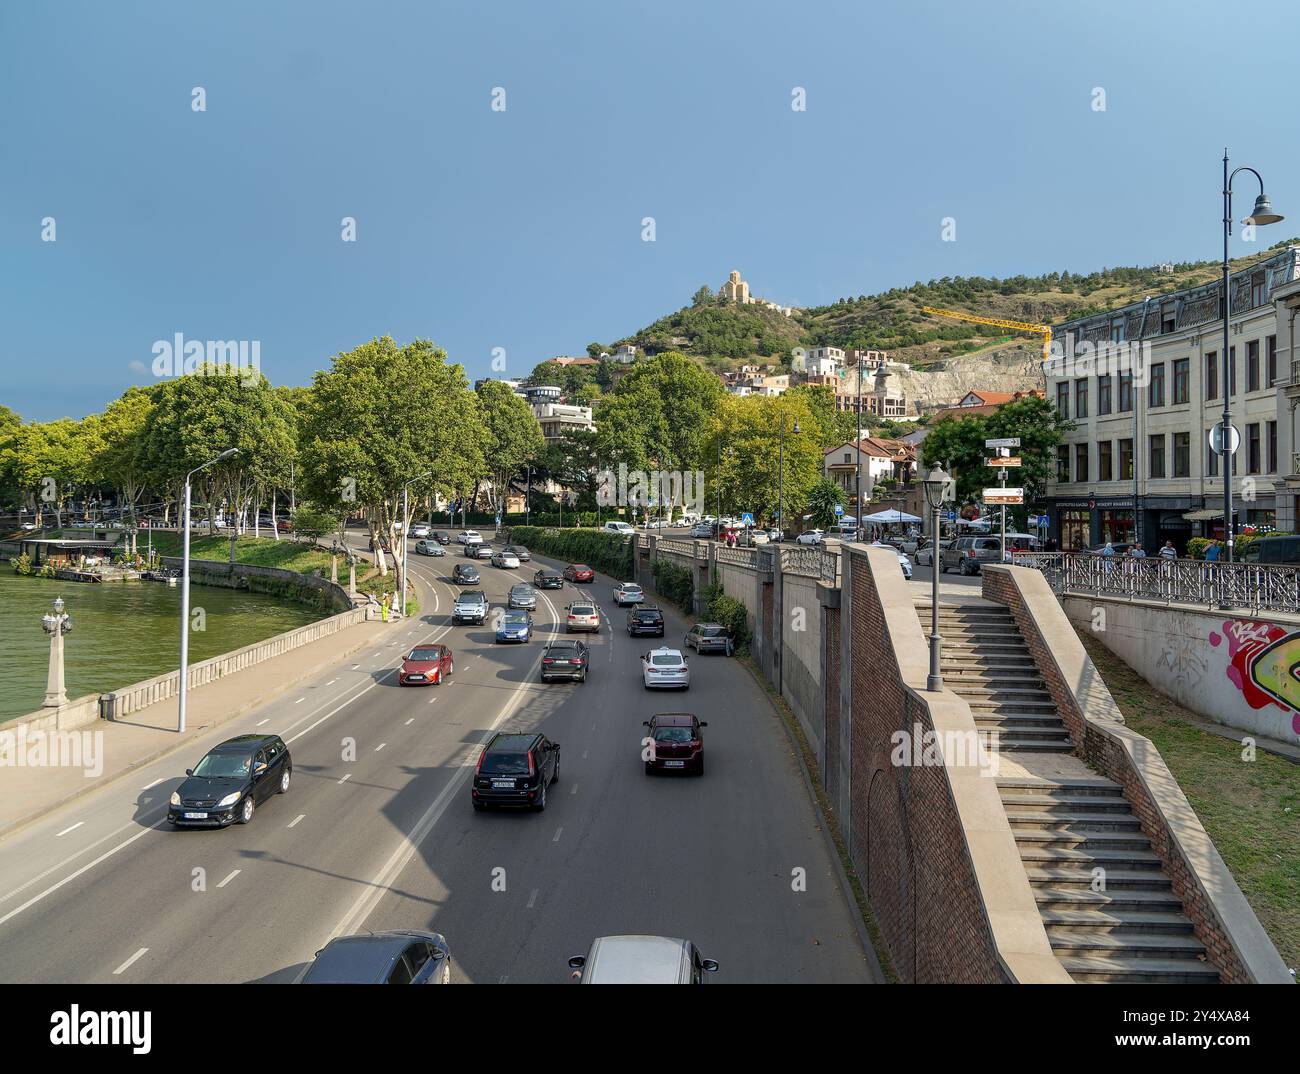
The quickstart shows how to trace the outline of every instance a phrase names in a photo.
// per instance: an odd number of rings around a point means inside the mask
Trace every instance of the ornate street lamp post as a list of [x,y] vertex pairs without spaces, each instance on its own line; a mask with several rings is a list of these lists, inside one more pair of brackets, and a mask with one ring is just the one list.
[[937,466],[924,478],[923,485],[926,502],[930,509],[932,518],[931,535],[932,583],[931,588],[932,606],[929,645],[930,666],[927,681],[927,691],[937,692],[942,690],[943,682],[940,670],[941,639],[939,633],[939,545],[940,510],[943,500],[944,491],[951,479],[949,474]]
[[46,692],[43,707],[60,707],[67,704],[64,671],[64,648],[63,637],[73,629],[70,616],[64,612],[65,605],[62,598],[56,598],[53,604],[54,614],[46,613],[42,618],[43,629],[50,637],[50,651]]

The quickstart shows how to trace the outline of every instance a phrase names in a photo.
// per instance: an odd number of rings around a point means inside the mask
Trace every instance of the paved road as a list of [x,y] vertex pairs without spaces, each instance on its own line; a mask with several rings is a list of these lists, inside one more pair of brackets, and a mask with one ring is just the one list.
[[[539,645],[496,647],[489,629],[449,625],[455,545],[444,559],[410,558],[423,609],[419,619],[396,626],[386,642],[215,731],[209,741],[81,798],[0,843],[0,977],[9,981],[108,981],[225,982],[293,980],[330,935],[367,928],[434,928],[449,937],[457,982],[563,982],[568,960],[599,934],[640,931],[690,937],[723,966],[716,981],[869,982],[872,975],[783,730],[745,670],[723,657],[691,659],[695,682],[687,694],[666,699],[645,694],[636,657],[649,644],[606,629],[594,640],[592,673],[586,685],[538,683]],[[164,823],[167,797],[208,744],[249,730],[278,731],[290,745],[296,767],[291,791],[260,806],[252,824],[219,831],[173,832]],[[466,786],[479,745],[493,728],[540,728],[562,746],[561,776],[543,814],[473,813]],[[703,778],[645,777],[639,758],[641,720],[656,710],[690,709],[709,720],[709,773]],[[393,672],[401,653],[418,640],[444,639],[456,651],[454,680],[444,687],[398,689]],[[535,619],[543,635],[553,630],[573,589],[549,592]],[[501,602],[517,574],[482,565],[488,597]],[[606,578],[587,590],[621,629]],[[669,611],[670,641],[687,626]],[[794,891],[794,870],[806,871],[806,891]]]

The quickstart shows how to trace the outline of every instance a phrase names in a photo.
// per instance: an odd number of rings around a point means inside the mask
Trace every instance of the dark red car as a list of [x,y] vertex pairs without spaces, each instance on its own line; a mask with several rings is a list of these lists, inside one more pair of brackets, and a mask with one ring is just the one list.
[[707,721],[700,721],[692,713],[659,713],[643,724],[649,729],[643,747],[646,774],[670,770],[685,770],[702,776],[704,767],[702,728],[708,726]]
[[563,575],[566,580],[572,582],[590,582],[594,581],[594,570],[588,566],[583,564],[571,564],[564,569]]
[[452,675],[454,668],[452,650],[446,646],[435,644],[415,647],[404,657],[399,673],[399,685],[420,685],[441,684]]

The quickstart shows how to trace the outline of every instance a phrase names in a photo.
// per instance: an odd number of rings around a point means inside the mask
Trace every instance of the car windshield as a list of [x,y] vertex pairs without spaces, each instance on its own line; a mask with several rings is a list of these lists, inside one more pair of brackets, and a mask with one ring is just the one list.
[[513,587],[512,592],[515,597],[529,597],[534,595],[533,590],[529,587],[523,586]]
[[248,776],[251,765],[251,759],[248,755],[225,752],[213,752],[205,756],[194,770],[194,775],[209,778],[227,778]]
[[689,743],[693,738],[691,729],[687,727],[670,726],[656,728],[654,735],[655,741],[677,743]]
[[526,613],[518,612],[507,612],[503,618],[503,622],[508,625],[524,625],[528,623],[528,617]]
[[462,594],[458,599],[458,603],[469,604],[477,604],[486,602],[483,594],[479,593]]
[[527,753],[504,752],[486,752],[480,769],[481,773],[487,775],[515,775],[528,773],[528,758]]
[[652,665],[661,666],[674,666],[678,665],[682,662],[682,658],[675,654],[654,654],[651,658]]
[[412,650],[408,659],[415,661],[434,661],[440,659],[441,654],[441,650],[437,648],[419,648]]

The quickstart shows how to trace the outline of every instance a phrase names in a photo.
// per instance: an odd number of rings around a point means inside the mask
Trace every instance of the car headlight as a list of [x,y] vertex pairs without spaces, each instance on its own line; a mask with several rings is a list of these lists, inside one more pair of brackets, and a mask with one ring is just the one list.
[[178,791],[174,791],[170,797],[170,804],[173,806],[177,806],[181,805],[181,797]]
[[217,804],[217,808],[223,808],[235,804],[242,796],[242,791],[237,791],[230,794],[221,799]]

